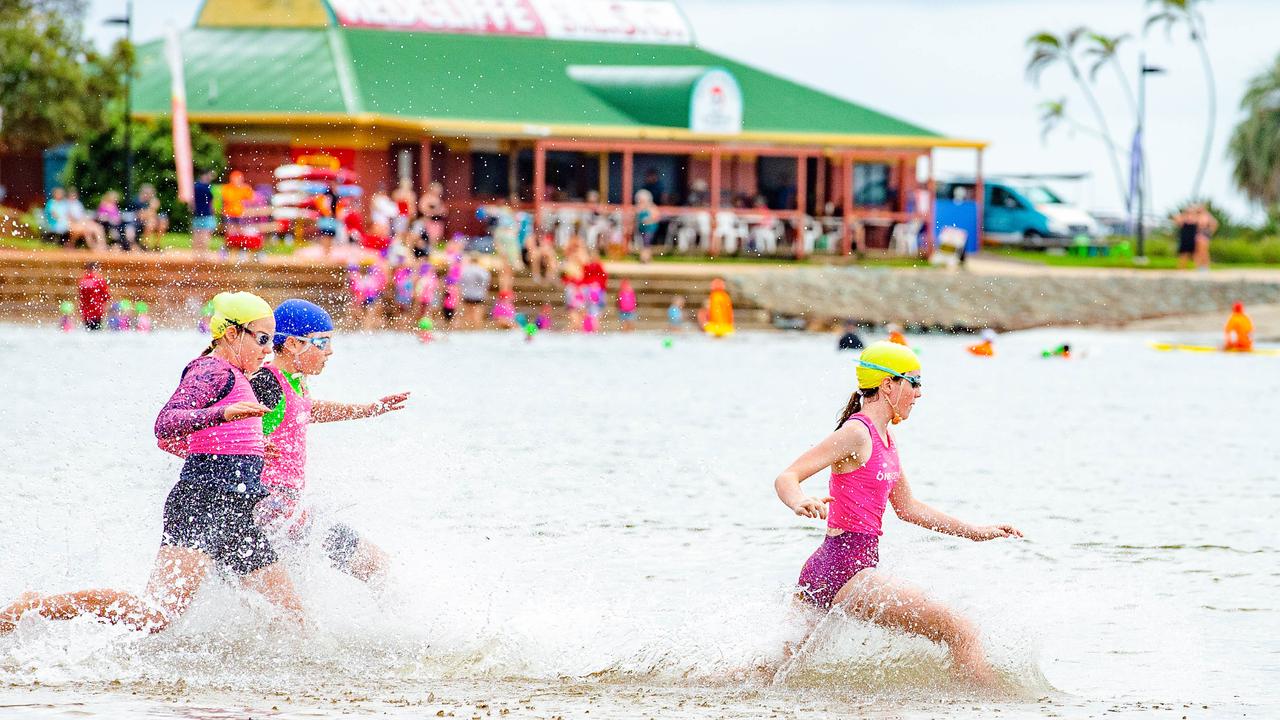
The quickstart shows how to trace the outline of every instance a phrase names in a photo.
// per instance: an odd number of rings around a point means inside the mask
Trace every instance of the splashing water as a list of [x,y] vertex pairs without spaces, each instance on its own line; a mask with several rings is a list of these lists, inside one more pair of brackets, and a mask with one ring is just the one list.
[[[83,619],[57,624],[29,617],[0,645],[0,707],[78,705],[101,718],[195,702],[209,708],[281,707],[283,715],[342,702],[347,711],[420,714],[499,706],[513,713],[753,718],[771,707],[798,715],[980,716],[997,708],[1091,714],[1106,708],[1151,711],[1199,703],[1231,714],[1242,702],[1275,703],[1265,637],[1276,637],[1276,547],[1263,522],[1238,515],[1243,500],[1265,518],[1280,510],[1280,498],[1264,485],[1278,452],[1265,438],[1263,410],[1246,401],[1278,385],[1263,359],[1143,355],[1142,337],[1074,332],[1073,342],[1096,350],[1080,362],[1044,361],[1038,351],[1052,332],[1004,336],[995,361],[967,357],[961,339],[923,339],[926,393],[911,420],[896,429],[916,495],[945,511],[975,522],[1013,522],[1029,533],[1025,542],[974,543],[936,536],[887,518],[880,567],[972,618],[1011,692],[999,699],[976,697],[952,680],[946,651],[931,643],[832,614],[789,664],[782,649],[803,636],[806,622],[788,599],[800,566],[822,539],[819,526],[792,516],[773,496],[772,477],[829,430],[847,395],[853,365],[825,338],[748,334],[720,344],[691,337],[666,350],[656,337],[545,337],[526,345],[517,334],[457,336],[427,347],[408,335],[341,336],[327,371],[311,384],[316,397],[362,402],[402,388],[414,391],[409,410],[378,419],[313,427],[309,478],[321,523],[340,518],[393,555],[392,581],[378,593],[327,566],[319,547],[299,549],[286,558],[310,617],[302,633],[278,621],[268,604],[220,575],[207,581],[191,611],[165,633],[149,637]],[[194,332],[104,337],[7,326],[0,329],[0,373],[18,380],[0,420],[16,431],[0,479],[13,509],[0,529],[0,602],[24,590],[144,586],[158,541],[160,508],[178,463],[153,447],[150,425],[185,361],[204,346]],[[1221,401],[1169,391],[1186,377],[1214,376],[1248,391]],[[1195,439],[1233,454],[1231,460],[1185,451]],[[805,489],[821,494],[826,477],[815,477]]]

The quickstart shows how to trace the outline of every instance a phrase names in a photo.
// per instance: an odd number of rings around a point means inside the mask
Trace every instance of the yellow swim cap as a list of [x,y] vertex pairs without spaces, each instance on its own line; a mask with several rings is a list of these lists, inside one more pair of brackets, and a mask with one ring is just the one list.
[[223,292],[215,296],[211,301],[213,312],[210,322],[210,330],[213,338],[220,338],[228,328],[234,325],[245,325],[256,320],[272,316],[273,311],[269,304],[258,296],[248,292],[237,292],[233,293]]
[[918,358],[911,348],[890,341],[880,341],[870,344],[859,357],[856,373],[859,389],[868,389],[877,387],[883,379],[895,376],[894,372],[900,375],[919,370],[921,366]]

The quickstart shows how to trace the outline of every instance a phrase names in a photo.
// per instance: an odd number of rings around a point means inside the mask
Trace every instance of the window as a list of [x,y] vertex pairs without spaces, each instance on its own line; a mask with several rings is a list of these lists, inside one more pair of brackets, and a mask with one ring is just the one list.
[[991,202],[992,206],[1005,208],[1014,210],[1022,208],[1022,203],[1010,192],[1004,188],[995,185],[992,189],[992,198]]
[[854,204],[862,206],[885,206],[889,204],[890,196],[889,179],[890,169],[888,164],[880,163],[859,163],[854,166]]
[[504,153],[471,152],[471,187],[473,195],[482,196],[497,196],[506,198],[510,192],[509,172],[510,166],[510,160],[509,155]]

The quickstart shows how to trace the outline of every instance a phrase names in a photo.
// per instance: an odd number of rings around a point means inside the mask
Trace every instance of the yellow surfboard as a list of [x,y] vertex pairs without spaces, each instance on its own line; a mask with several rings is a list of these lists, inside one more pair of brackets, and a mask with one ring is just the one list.
[[1154,342],[1149,344],[1154,350],[1165,352],[1172,352],[1215,353],[1280,357],[1280,348],[1256,348],[1250,351],[1227,351],[1220,347],[1173,343],[1158,343]]

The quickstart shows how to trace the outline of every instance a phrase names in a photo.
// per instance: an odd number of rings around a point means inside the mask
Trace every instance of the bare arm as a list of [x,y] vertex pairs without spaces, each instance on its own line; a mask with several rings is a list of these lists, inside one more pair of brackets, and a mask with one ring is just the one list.
[[374,403],[342,403],[330,401],[318,400],[313,401],[311,413],[311,422],[323,423],[368,418],[403,409],[410,393],[405,392],[387,396]]
[[850,469],[856,469],[871,452],[871,440],[866,428],[859,423],[851,423],[836,431],[800,456],[775,479],[775,490],[780,500],[797,515],[813,518],[827,518],[826,503],[832,501],[830,497],[819,499],[805,495],[800,488],[801,483],[827,467],[848,460],[852,463]]
[[938,532],[977,541],[982,541],[1002,537],[1022,537],[1022,533],[1011,525],[1002,525],[980,526],[971,524],[944,513],[917,499],[913,495],[906,476],[902,475],[895,484],[890,494],[890,501],[898,518],[904,521]]

